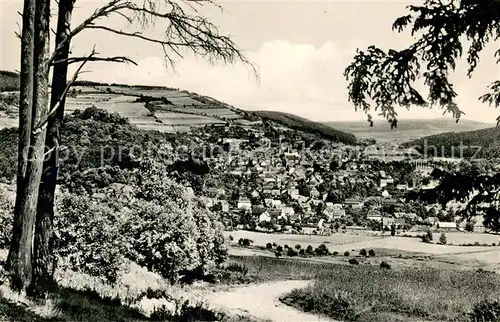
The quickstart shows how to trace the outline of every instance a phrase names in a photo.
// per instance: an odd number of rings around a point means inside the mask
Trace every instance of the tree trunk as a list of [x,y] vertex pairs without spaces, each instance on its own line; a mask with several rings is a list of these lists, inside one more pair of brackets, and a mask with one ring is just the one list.
[[36,4],[35,0],[24,0],[23,21],[21,44],[20,102],[19,109],[19,131],[18,154],[17,185],[17,189],[12,237],[6,267],[10,274],[13,288],[22,289],[23,283],[31,273],[31,243],[33,222],[34,218],[25,217],[25,214],[20,212],[20,206],[24,197],[23,192],[27,165],[28,153],[30,143],[33,100],[33,73],[34,28],[35,10]]
[[74,2],[73,0],[60,0],[58,6],[58,17],[55,46],[58,50],[54,61],[59,62],[54,65],[51,90],[51,110],[60,101],[57,113],[48,120],[45,145],[51,151],[46,157],[43,166],[42,176],[39,191],[35,228],[34,250],[33,259],[34,265],[31,291],[36,295],[41,296],[53,287],[53,276],[55,268],[55,259],[53,255],[52,242],[53,228],[55,191],[57,179],[59,148],[59,130],[64,114],[65,98],[63,94],[67,85],[67,77],[68,65],[66,61],[69,54],[70,42],[67,38],[70,32],[71,18]]
[[35,13],[35,23],[33,61],[34,65],[33,106],[31,130],[30,147],[28,155],[25,180],[21,194],[19,204],[19,215],[26,219],[26,225],[23,225],[23,234],[26,238],[20,246],[20,251],[23,251],[26,268],[23,275],[14,287],[20,290],[25,289],[31,281],[32,275],[32,252],[34,232],[33,229],[33,224],[35,220],[40,182],[44,155],[45,131],[44,127],[39,127],[47,115],[48,103],[48,83],[49,38],[50,0],[38,0],[36,4]]

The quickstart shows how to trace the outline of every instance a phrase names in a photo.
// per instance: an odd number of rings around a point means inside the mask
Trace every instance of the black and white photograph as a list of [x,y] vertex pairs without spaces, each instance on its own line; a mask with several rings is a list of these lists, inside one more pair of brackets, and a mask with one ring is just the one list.
[[500,322],[500,31],[500,0],[0,0],[0,322],[134,321],[307,322]]

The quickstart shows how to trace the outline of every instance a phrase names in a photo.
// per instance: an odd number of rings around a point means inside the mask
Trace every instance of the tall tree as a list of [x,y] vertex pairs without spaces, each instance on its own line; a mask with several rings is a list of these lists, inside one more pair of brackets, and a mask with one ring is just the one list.
[[15,289],[21,290],[26,288],[32,280],[32,250],[34,223],[36,215],[39,188],[44,155],[45,128],[38,125],[46,118],[48,103],[49,55],[50,13],[50,0],[40,0],[35,3],[34,18],[34,30],[32,58],[33,66],[33,89],[31,123],[27,124],[21,124],[21,132],[29,130],[30,135],[25,174],[21,189],[17,194],[18,201],[17,216],[22,219],[23,225],[20,230],[14,230],[14,234],[20,232],[21,242],[16,250],[18,237],[13,238],[15,244],[11,248],[11,252],[16,252],[23,255],[22,261],[13,253],[10,257],[9,267],[12,273],[12,284]]
[[23,194],[18,192],[23,191],[26,172],[29,146],[30,146],[32,110],[33,102],[33,74],[34,70],[33,61],[35,22],[35,10],[36,4],[35,0],[24,0],[22,32],[21,39],[21,62],[20,85],[19,126],[18,159],[17,182],[17,190],[12,239],[6,267],[11,273],[13,284],[22,287],[22,280],[27,280],[31,273],[31,233],[29,227],[33,227],[33,219],[23,216],[20,211],[20,207],[22,203]]
[[[52,287],[52,278],[55,268],[55,263],[51,251],[51,244],[52,224],[54,216],[54,202],[58,163],[59,145],[59,126],[64,115],[65,95],[67,91],[67,81],[68,65],[67,60],[69,55],[70,43],[68,39],[71,32],[71,18],[75,0],[60,0],[58,4],[58,15],[55,45],[57,49],[54,56],[52,83],[51,84],[50,111],[54,110],[54,117],[49,117],[47,121],[46,147],[48,155],[43,165],[43,169],[39,191],[35,228],[34,247],[34,264],[31,292],[36,295],[41,295]],[[58,104],[63,107],[58,108]]]
[[[417,105],[439,106],[446,113],[451,113],[457,122],[464,113],[457,105],[455,100],[458,95],[449,79],[450,73],[454,71],[457,62],[463,55],[466,48],[468,68],[467,75],[471,77],[480,60],[479,55],[489,42],[498,44],[500,38],[500,0],[426,0],[423,5],[407,7],[411,13],[395,20],[393,30],[402,31],[409,28],[416,41],[406,49],[385,51],[372,45],[365,51],[357,51],[353,61],[344,71],[348,83],[349,98],[356,108],[368,113],[373,109],[394,122],[397,118],[396,106],[408,108]],[[465,216],[471,216],[479,212],[484,214],[486,226],[494,231],[500,231],[500,186],[499,175],[480,175],[460,172],[456,173],[441,172],[438,176],[441,182],[436,189],[422,193],[422,198],[429,202],[440,202],[445,205],[451,199],[469,203],[460,213]],[[478,98],[483,102],[496,107],[500,107],[500,80],[496,80],[488,86],[487,93]],[[427,100],[416,88],[415,82],[422,79],[429,91]],[[500,49],[494,53],[500,64]],[[499,74],[494,69],[494,77]]]

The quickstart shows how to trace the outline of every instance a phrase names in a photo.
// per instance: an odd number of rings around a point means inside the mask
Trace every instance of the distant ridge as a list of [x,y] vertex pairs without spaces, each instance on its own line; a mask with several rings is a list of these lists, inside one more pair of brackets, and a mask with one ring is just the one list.
[[15,72],[8,71],[4,71],[0,70],[0,92],[5,91],[15,91],[19,90],[20,84],[19,78],[19,74]]
[[303,131],[316,134],[326,139],[347,144],[356,144],[357,140],[355,135],[351,133],[347,133],[334,128],[329,125],[312,121],[302,117],[287,113],[271,111],[255,111],[250,113],[256,115],[264,120],[267,120],[275,122],[292,129]]
[[[456,132],[450,132],[429,136],[403,143],[402,147],[414,147],[423,154],[432,155],[437,151],[439,157],[478,158],[500,158],[500,129],[495,127],[472,131]],[[461,146],[463,152],[460,152]],[[432,149],[436,146],[436,150]]]
[[365,121],[329,122],[325,123],[342,131],[355,134],[358,138],[372,138],[382,142],[392,142],[400,144],[409,141],[432,135],[448,132],[456,132],[471,131],[488,128],[493,126],[493,124],[474,121],[472,120],[462,119],[457,123],[451,118],[427,119],[403,119],[399,120],[397,128],[392,131],[387,121],[383,120],[376,120],[373,127],[369,127],[369,123]]

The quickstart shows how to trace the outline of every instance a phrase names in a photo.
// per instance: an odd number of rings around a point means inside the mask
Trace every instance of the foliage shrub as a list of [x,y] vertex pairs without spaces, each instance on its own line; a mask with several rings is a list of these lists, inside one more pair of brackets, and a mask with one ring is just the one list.
[[371,248],[368,252],[368,254],[370,257],[374,257],[375,255],[375,251],[372,249]]
[[344,254],[345,258],[346,257],[350,256],[350,252],[349,251],[345,251]]
[[367,256],[367,253],[366,248],[365,250],[364,248],[360,250],[359,255],[365,257]]
[[229,264],[224,268],[228,271],[240,273],[244,276],[246,276],[248,273],[248,268],[246,265],[242,264],[234,263],[230,263],[232,264]]
[[291,248],[288,248],[287,251],[287,256],[294,257],[298,255],[298,253],[295,249]]
[[472,311],[469,315],[469,322],[495,322],[500,320],[500,300],[490,301],[484,300],[480,302],[475,304]]
[[273,247],[274,246],[270,243],[267,243],[266,245],[266,249],[272,249]]
[[252,242],[250,239],[246,238],[240,238],[238,241],[238,245],[246,247],[250,246]]
[[386,263],[388,262],[382,261],[380,265],[380,268],[383,269],[391,269],[391,268],[390,264]]
[[176,281],[179,276],[196,273],[203,276],[221,265],[227,259],[227,247],[222,232],[222,226],[216,219],[215,215],[208,210],[204,203],[191,192],[186,191],[184,187],[161,175],[162,167],[157,164],[142,167],[150,170],[141,172],[140,182],[137,195],[143,199],[130,204],[121,232],[127,237],[127,256],[138,264],[158,273],[171,281]]
[[469,232],[473,232],[474,230],[474,222],[470,221],[467,221],[465,225],[465,230]]
[[426,234],[427,238],[429,241],[433,241],[433,234],[431,230],[428,230]]
[[329,255],[329,251],[326,245],[325,244],[321,244],[314,251],[317,256],[325,256]]
[[281,252],[283,251],[283,247],[280,245],[279,244],[276,248],[276,251]]
[[0,249],[8,249],[10,243],[12,230],[13,220],[14,206],[14,202],[8,199],[4,194],[0,193]]
[[92,276],[101,277],[107,281],[112,283],[116,281],[123,259],[125,241],[119,230],[119,220],[115,211],[106,205],[97,203],[89,197],[70,194],[62,194],[56,201],[56,212],[54,220],[54,247],[56,256],[62,259],[61,263],[72,270],[84,272]]
[[351,258],[350,260],[349,258],[349,264],[355,265],[359,265],[359,261],[356,259],[355,258]]
[[310,245],[308,245],[305,252],[306,252],[306,255],[310,256],[314,255],[314,250],[312,246]]
[[439,240],[440,244],[445,245],[447,244],[447,239],[445,234],[443,232],[440,236]]
[[215,311],[206,307],[203,302],[199,302],[192,306],[188,300],[187,300],[180,303],[176,302],[176,307],[172,310],[164,305],[158,308],[155,308],[153,312],[151,313],[150,318],[153,321],[223,321],[228,319],[225,313]]
[[171,281],[176,281],[179,276],[199,271],[200,278],[214,269],[223,262],[227,256],[227,250],[225,246],[220,226],[211,221],[206,210],[188,207],[183,209],[169,199],[161,206],[147,202],[138,202],[129,215],[123,232],[128,238],[127,250],[129,257],[140,265],[158,273]]
[[325,291],[312,292],[309,288],[306,289],[296,289],[279,299],[286,304],[300,309],[306,312],[310,312],[328,315],[337,319],[348,321],[353,321],[357,319],[358,315],[354,309],[355,303],[348,293],[344,292],[336,292],[332,293]]

